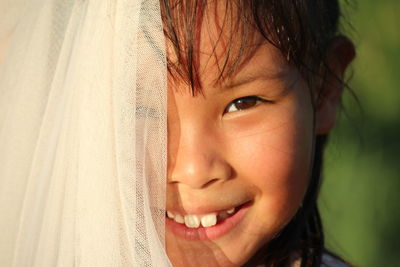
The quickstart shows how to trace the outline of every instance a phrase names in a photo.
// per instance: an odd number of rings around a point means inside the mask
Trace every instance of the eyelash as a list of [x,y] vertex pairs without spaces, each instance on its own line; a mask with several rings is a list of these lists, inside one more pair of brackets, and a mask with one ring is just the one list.
[[[258,105],[258,104],[268,102],[268,101],[257,96],[248,96],[240,98],[234,100],[225,108],[224,113],[229,113],[252,108]],[[244,101],[242,103],[245,101],[250,101],[256,101],[249,107],[247,107],[241,108],[235,105],[238,105],[240,101]],[[235,106],[236,110],[230,110],[230,108]]]

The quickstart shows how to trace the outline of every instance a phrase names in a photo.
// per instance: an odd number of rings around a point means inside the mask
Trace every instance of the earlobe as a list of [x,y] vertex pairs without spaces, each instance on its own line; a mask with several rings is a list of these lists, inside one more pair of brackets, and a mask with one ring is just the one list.
[[343,80],[345,72],[349,65],[355,57],[355,49],[353,44],[346,36],[337,36],[332,42],[330,47],[327,52],[326,61],[328,68],[325,72],[322,84],[320,88],[319,99],[317,99],[316,120],[315,131],[317,135],[324,135],[329,133],[335,126],[337,109],[340,104],[343,88]]

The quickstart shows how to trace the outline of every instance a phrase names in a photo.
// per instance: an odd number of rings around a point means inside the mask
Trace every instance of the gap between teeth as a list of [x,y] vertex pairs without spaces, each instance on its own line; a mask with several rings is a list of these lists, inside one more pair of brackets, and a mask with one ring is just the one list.
[[199,228],[200,226],[205,227],[209,227],[213,226],[217,224],[217,217],[223,218],[223,219],[228,217],[234,213],[235,212],[235,208],[233,208],[222,212],[218,214],[216,213],[212,213],[201,216],[201,217],[197,215],[188,215],[184,216],[167,211],[167,217],[171,219],[176,220],[174,221],[181,224],[185,224],[188,228]]

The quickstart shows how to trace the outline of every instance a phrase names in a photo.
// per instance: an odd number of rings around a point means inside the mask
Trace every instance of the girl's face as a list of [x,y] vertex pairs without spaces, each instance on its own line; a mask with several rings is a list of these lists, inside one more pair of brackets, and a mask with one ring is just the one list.
[[[224,21],[224,4],[205,15],[200,32],[200,51],[198,51],[200,80],[202,84],[202,92],[193,96],[186,82],[169,78],[168,107],[168,166],[166,236],[167,253],[174,266],[235,266],[244,264],[264,245],[271,241],[294,216],[301,204],[307,188],[312,160],[314,135],[327,133],[333,128],[342,88],[336,77],[342,78],[345,70],[354,56],[354,47],[347,38],[341,37],[333,41],[327,55],[328,64],[335,75],[328,75],[320,88],[324,93],[323,101],[319,104],[314,116],[313,101],[311,91],[296,69],[288,64],[276,48],[265,42],[241,65],[236,73],[226,78],[220,83],[216,82],[224,63],[228,43],[238,39],[229,27],[229,21]],[[175,59],[173,45],[167,44],[168,57],[171,61]],[[254,35],[254,43],[259,44],[262,37]],[[232,43],[232,52],[237,51],[236,43]]]
[[217,86],[214,82],[219,72],[215,62],[207,56],[212,52],[205,50],[211,47],[205,44],[201,62],[208,62],[203,64],[201,77],[203,82],[202,94],[193,96],[185,83],[171,82],[169,87],[168,112],[168,164],[167,209],[170,218],[166,219],[166,238],[168,255],[175,266],[226,266],[243,264],[263,245],[270,241],[289,221],[299,208],[307,187],[312,152],[313,128],[313,109],[309,90],[297,71],[291,67],[279,56],[279,52],[270,45],[266,44],[260,47],[254,55],[237,74]]
[[[296,69],[288,65],[276,48],[269,44],[262,44],[237,72],[220,83],[216,83],[225,50],[224,29],[214,26],[209,15],[203,24],[208,29],[201,29],[200,76],[203,92],[193,96],[185,82],[170,79],[168,101],[168,167],[166,237],[167,252],[174,266],[227,266],[244,264],[264,245],[270,241],[292,218],[300,206],[308,185],[314,133],[314,115],[310,91]],[[173,58],[172,46],[167,46],[170,58]],[[218,36],[221,40],[215,45]]]

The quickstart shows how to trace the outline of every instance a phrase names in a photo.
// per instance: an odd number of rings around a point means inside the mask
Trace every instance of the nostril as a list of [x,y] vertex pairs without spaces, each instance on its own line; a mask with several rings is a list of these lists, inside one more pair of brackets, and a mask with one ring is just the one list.
[[226,161],[225,161],[223,156],[216,153],[214,149],[209,149],[204,146],[203,145],[202,150],[199,154],[199,148],[196,146],[181,146],[181,149],[178,154],[174,163],[174,166],[169,165],[168,174],[168,184],[173,185],[177,185],[179,184],[186,185],[194,189],[202,189],[211,186],[218,180],[223,181],[229,180],[232,176],[233,171],[231,165]]
[[[221,179],[215,178],[213,179],[212,179],[204,184],[200,187],[199,188],[199,189],[203,189],[208,187],[215,183],[219,180]],[[181,183],[180,181],[172,180],[171,179],[168,183],[168,184],[173,185],[175,185]]]
[[206,188],[210,186],[220,180],[222,179],[215,178],[213,179],[212,179],[203,185],[202,188]]

